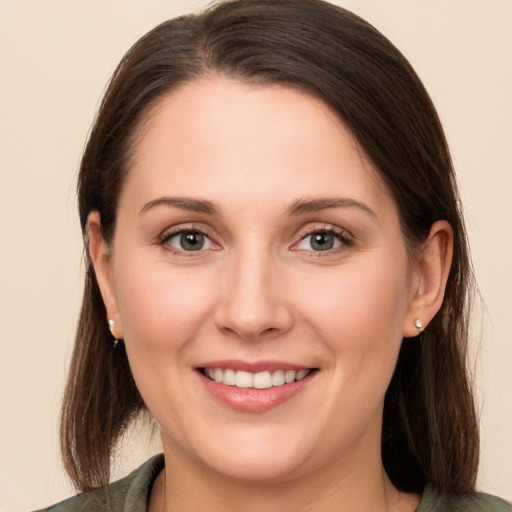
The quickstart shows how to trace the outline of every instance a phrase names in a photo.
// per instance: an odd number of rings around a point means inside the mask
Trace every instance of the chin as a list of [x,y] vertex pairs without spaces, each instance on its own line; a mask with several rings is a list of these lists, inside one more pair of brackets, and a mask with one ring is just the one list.
[[222,460],[218,459],[213,462],[210,466],[215,472],[231,479],[242,481],[248,483],[266,483],[264,484],[284,482],[297,477],[305,472],[304,462],[296,451],[291,453],[280,450],[271,454],[270,455],[269,450],[259,450],[252,453],[234,453],[232,457],[227,457]]
[[[232,428],[227,435],[225,429],[211,429],[207,435],[197,436],[195,440],[190,437],[191,431],[186,444],[189,458],[191,452],[195,452],[193,459],[209,473],[213,472],[217,476],[245,482],[260,483],[284,482],[306,472],[304,463],[314,451],[302,437],[299,432],[293,432],[293,428],[273,425],[248,426],[244,428],[241,424],[238,428]],[[170,453],[177,452],[171,448]]]

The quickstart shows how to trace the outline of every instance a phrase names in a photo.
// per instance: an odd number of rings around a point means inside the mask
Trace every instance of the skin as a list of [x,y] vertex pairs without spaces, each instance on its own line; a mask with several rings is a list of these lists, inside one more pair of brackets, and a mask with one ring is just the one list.
[[[342,504],[345,510],[414,510],[420,497],[399,493],[387,479],[380,456],[383,401],[403,338],[416,335],[415,318],[426,326],[441,305],[451,257],[451,229],[445,221],[435,222],[422,250],[411,257],[402,237],[396,204],[373,167],[341,122],[318,99],[282,86],[253,86],[217,76],[188,84],[161,98],[140,135],[129,175],[121,193],[116,231],[110,247],[101,238],[99,213],[92,212],[89,218],[90,252],[109,317],[115,320],[115,335],[124,339],[135,381],[147,405],[160,425],[168,478],[156,480],[149,510],[231,510],[243,503],[243,510],[335,510]],[[272,360],[317,369],[301,392],[274,408],[258,413],[236,410],[211,395],[196,368],[206,362],[228,359],[254,362]],[[187,252],[180,243],[179,230],[200,231],[207,236],[203,250]],[[209,202],[216,212],[190,210],[191,202],[172,203],[169,199],[184,198]],[[312,244],[311,233],[324,232],[334,248],[322,251]],[[338,206],[311,208],[313,199],[345,199]],[[293,209],[301,201],[311,206]]]

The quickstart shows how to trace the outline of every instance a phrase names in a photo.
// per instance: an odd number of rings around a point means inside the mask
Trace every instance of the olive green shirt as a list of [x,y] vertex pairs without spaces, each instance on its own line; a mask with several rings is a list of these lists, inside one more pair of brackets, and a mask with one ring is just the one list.
[[[146,512],[147,505],[152,484],[164,466],[164,459],[162,455],[157,455],[146,462],[128,476],[105,487],[70,498],[39,512]],[[427,486],[422,495],[421,500],[416,512],[512,512],[512,505],[498,498],[485,494],[478,494],[470,496],[458,497],[440,495],[431,486]]]

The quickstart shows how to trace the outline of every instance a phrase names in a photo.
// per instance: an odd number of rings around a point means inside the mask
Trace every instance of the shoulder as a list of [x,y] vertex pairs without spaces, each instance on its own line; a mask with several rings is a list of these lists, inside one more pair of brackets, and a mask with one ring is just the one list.
[[164,465],[163,455],[157,455],[148,460],[141,466],[124,478],[106,486],[89,492],[82,493],[42,510],[36,512],[100,512],[104,511],[113,512],[121,511],[138,512],[146,512],[147,503],[152,484]]
[[440,493],[431,486],[427,485],[416,512],[512,512],[512,504],[497,497],[482,493],[460,496],[456,496]]

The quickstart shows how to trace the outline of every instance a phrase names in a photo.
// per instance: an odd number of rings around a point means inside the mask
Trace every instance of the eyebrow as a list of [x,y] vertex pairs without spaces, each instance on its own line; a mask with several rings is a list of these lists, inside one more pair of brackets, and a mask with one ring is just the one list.
[[317,198],[308,200],[304,199],[300,199],[295,201],[288,207],[287,211],[289,215],[299,215],[307,213],[316,212],[327,209],[334,208],[356,208],[366,213],[374,219],[378,219],[376,213],[364,203],[351,198]]
[[172,207],[184,210],[220,216],[220,211],[213,203],[207,200],[194,199],[190,198],[165,196],[163,197],[157,198],[145,204],[140,211],[139,214],[141,214],[160,206]]
[[[374,211],[365,204],[352,198],[316,198],[314,199],[300,199],[293,202],[287,209],[287,215],[294,216],[310,213],[332,208],[355,208],[361,210],[376,220],[377,217]],[[179,209],[212,215],[220,216],[221,212],[211,201],[182,197],[176,197],[164,196],[153,200],[145,204],[139,212],[141,214],[160,206],[174,207]]]

